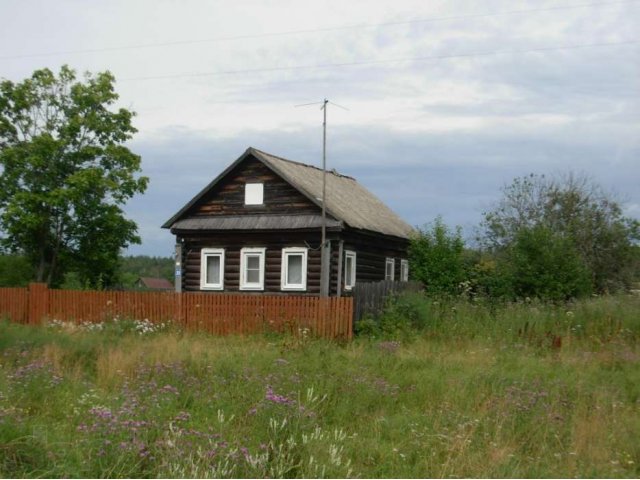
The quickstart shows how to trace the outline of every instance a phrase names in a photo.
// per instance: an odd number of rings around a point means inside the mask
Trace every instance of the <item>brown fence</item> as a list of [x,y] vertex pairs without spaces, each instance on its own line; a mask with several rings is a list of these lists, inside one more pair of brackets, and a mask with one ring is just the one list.
[[249,334],[270,331],[289,331],[295,333],[307,328],[310,334],[328,338],[352,338],[353,300],[349,298],[327,298],[291,296],[237,295],[188,293],[173,293],[49,290],[44,284],[30,284],[29,289],[11,288],[0,288],[0,316],[8,316],[12,321],[29,324],[38,324],[47,320],[71,321],[76,323],[89,322],[94,323],[115,318],[146,319],[155,323],[174,321],[191,330],[199,330],[221,335],[232,334]]

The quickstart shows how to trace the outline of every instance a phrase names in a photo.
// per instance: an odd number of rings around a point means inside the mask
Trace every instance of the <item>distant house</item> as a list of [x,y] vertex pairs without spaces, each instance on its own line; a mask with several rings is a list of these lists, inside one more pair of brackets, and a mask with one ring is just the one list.
[[408,276],[407,249],[412,228],[353,178],[331,171],[326,174],[326,235],[329,245],[328,275],[321,281],[322,169],[285,159],[252,148],[248,149],[162,226],[175,234],[181,257],[182,290],[195,291],[314,295],[320,294],[323,280],[327,292],[332,296],[349,294],[355,283],[391,279],[407,281]]
[[160,290],[164,291],[169,290],[174,290],[174,284],[168,280],[164,278],[146,277],[140,277],[136,283],[136,287],[141,289],[150,290]]

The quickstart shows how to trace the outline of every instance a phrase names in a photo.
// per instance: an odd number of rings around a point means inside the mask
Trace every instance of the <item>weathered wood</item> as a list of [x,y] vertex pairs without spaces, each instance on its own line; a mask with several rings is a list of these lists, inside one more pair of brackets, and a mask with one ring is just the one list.
[[354,321],[358,321],[367,316],[377,317],[382,312],[388,299],[393,295],[408,291],[421,291],[422,285],[418,282],[407,282],[385,280],[377,282],[364,282],[356,283],[353,289],[352,294],[354,301]]
[[[191,208],[187,215],[208,215],[212,213],[229,215],[253,213],[306,214],[319,213],[320,209],[300,192],[278,176],[262,163],[255,159],[249,158],[231,171],[227,177]],[[245,206],[244,201],[244,190],[246,182],[262,182],[264,186],[264,205]]]

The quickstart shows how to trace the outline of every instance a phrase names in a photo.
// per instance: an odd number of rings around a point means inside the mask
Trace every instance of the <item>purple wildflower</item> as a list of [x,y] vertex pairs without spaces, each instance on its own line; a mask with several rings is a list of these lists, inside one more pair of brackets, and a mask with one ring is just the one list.
[[267,390],[265,395],[265,399],[278,404],[287,405],[293,405],[297,402],[283,395],[275,394],[271,386],[267,386]]

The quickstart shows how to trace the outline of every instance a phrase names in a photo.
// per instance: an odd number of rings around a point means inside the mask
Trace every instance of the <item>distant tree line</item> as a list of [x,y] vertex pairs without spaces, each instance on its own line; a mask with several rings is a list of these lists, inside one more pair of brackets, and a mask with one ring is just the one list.
[[450,229],[440,217],[419,230],[410,243],[411,277],[422,282],[429,293],[452,295],[478,295],[494,298],[537,298],[560,301],[596,293],[607,293],[629,289],[638,279],[640,268],[640,223],[623,215],[621,205],[599,186],[586,177],[571,174],[554,178],[534,174],[516,179],[502,190],[502,196],[492,209],[484,213],[475,249],[465,245],[460,228]]
[[[67,271],[59,287],[63,288],[80,290],[101,288],[108,289],[124,289],[129,290],[137,288],[137,282],[140,277],[149,277],[164,278],[173,282],[174,268],[174,260],[170,257],[161,257],[141,255],[137,256],[122,256],[118,258],[114,272],[111,278],[112,282],[108,284],[99,284],[83,281],[83,276],[77,271]],[[15,255],[0,255],[0,287],[22,287],[37,279],[34,267],[25,256]]]

